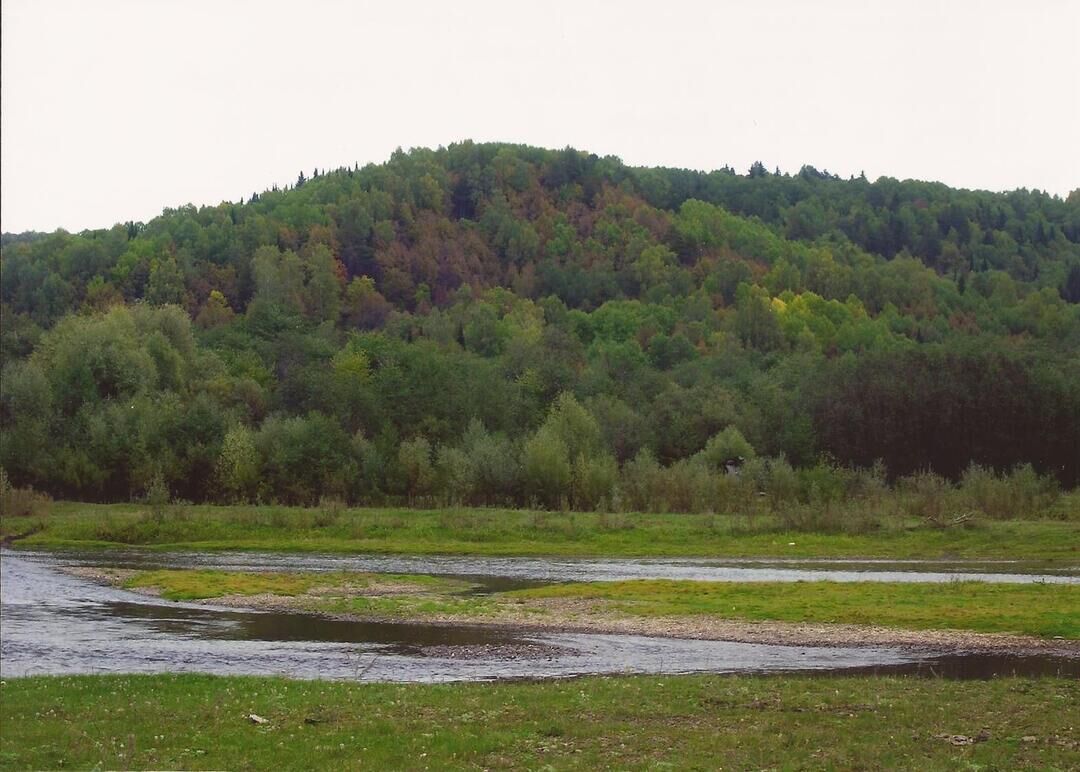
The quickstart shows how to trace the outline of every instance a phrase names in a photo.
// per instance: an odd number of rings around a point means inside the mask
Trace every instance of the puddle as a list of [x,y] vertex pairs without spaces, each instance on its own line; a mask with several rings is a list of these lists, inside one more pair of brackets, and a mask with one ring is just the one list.
[[[164,601],[88,582],[55,570],[56,556],[5,553],[0,557],[0,674],[6,677],[34,674],[188,672],[290,676],[300,678],[426,682],[565,677],[605,673],[869,672],[902,673],[953,678],[980,678],[1009,673],[1080,675],[1080,660],[973,656],[937,657],[884,647],[802,647],[623,635],[532,633],[464,625],[352,622],[284,612],[257,612]],[[189,555],[142,554],[138,557],[94,552],[98,565],[186,565]],[[275,556],[264,568],[318,570],[356,567],[325,556]],[[259,555],[206,555],[195,565],[257,569]],[[429,559],[389,559],[396,573],[423,563],[431,574]],[[464,562],[462,575],[476,577],[476,562]],[[510,582],[537,581],[530,568]],[[62,562],[91,559],[68,556]],[[356,570],[375,570],[370,562]]]

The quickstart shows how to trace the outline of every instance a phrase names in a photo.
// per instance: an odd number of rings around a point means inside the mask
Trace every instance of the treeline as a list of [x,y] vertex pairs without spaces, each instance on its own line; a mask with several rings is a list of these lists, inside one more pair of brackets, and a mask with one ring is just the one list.
[[[746,175],[632,168],[580,152],[468,143],[395,155],[387,164],[311,174],[289,188],[250,195],[248,202],[168,211],[148,224],[130,223],[100,232],[4,235],[1,282],[0,463],[13,483],[72,498],[113,501],[137,497],[156,484],[187,500],[314,502],[325,496],[356,502],[437,502],[583,508],[718,511],[763,498],[807,502],[826,495],[845,502],[886,481],[1007,478],[1036,492],[1080,482],[1080,194],[1063,200],[1038,193],[989,194],[918,182],[843,180],[806,168],[794,176],[767,173],[759,164]],[[726,461],[746,459],[739,476],[728,474]]]

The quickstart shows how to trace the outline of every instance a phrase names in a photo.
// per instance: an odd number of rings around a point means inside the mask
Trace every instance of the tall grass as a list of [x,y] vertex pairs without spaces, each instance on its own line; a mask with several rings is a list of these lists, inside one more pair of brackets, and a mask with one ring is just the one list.
[[751,519],[773,519],[789,530],[827,532],[870,532],[900,518],[917,518],[942,527],[986,520],[1077,519],[1080,515],[1074,496],[1063,497],[1054,477],[1038,475],[1029,464],[1001,474],[973,464],[956,484],[930,471],[920,472],[889,482],[881,464],[868,468],[847,467],[825,460],[810,468],[795,469],[783,458],[749,460],[736,475],[714,470],[692,459],[663,467],[650,457],[638,458],[624,466],[612,498],[615,512],[644,511],[736,515]]
[[52,499],[47,494],[33,490],[33,488],[16,488],[11,485],[5,471],[0,467],[0,516],[4,517],[27,518],[40,518],[48,515]]

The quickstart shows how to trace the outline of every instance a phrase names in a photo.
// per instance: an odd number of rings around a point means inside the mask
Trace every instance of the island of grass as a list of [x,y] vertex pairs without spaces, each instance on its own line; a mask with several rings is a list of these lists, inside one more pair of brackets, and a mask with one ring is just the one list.
[[[1080,657],[1080,586],[1043,584],[933,583],[749,582],[745,583],[657,580],[552,584],[536,588],[477,594],[467,581],[443,577],[342,572],[254,572],[199,569],[126,570],[68,569],[89,578],[168,599],[304,612],[350,618],[466,624],[492,624],[534,629],[570,629],[800,643],[902,643],[952,646],[1025,648],[1014,636],[1046,639],[1063,652]],[[917,635],[914,631],[944,631],[936,636]],[[857,637],[849,628],[833,626],[864,627]],[[1000,638],[970,634],[1004,634]]]

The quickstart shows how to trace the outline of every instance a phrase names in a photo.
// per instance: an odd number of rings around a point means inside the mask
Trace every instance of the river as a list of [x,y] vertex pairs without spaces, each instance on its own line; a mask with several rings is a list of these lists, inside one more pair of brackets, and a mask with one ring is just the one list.
[[[57,570],[64,565],[111,567],[208,567],[245,570],[346,570],[453,575],[476,579],[484,592],[553,581],[641,578],[796,581],[795,577],[832,578],[855,575],[864,580],[881,580],[879,575],[919,575],[930,581],[969,580],[980,572],[943,570],[944,566],[877,564],[823,568],[690,560],[559,560],[509,558],[391,557],[232,553],[163,553],[131,550],[69,553],[4,552],[0,558],[0,676],[11,677],[34,674],[191,672],[378,681],[452,681],[563,677],[602,673],[784,672],[913,672],[958,677],[984,677],[1007,673],[1080,675],[1080,659],[946,654],[884,647],[832,647],[788,646],[626,635],[527,632],[478,626],[345,621],[287,612],[242,611],[199,604],[170,602],[89,582]],[[1029,581],[1078,582],[1074,575],[1009,573]]]

